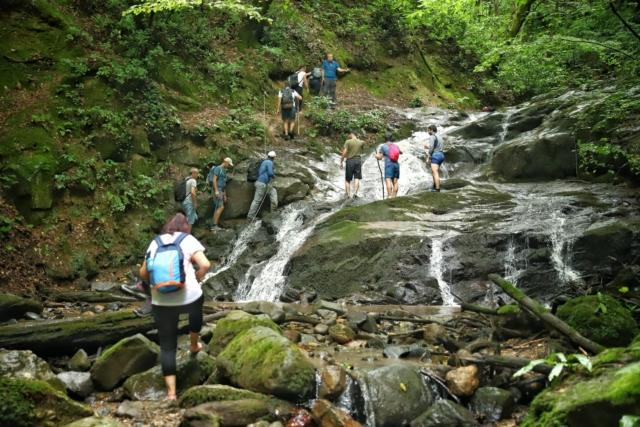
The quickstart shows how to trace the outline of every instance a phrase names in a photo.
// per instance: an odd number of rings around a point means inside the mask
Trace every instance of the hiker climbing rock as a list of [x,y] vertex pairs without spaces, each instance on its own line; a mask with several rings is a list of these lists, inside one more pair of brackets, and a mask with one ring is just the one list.
[[[146,257],[140,269],[140,277],[151,285],[152,311],[157,329],[161,352],[161,365],[167,391],[166,400],[176,400],[176,355],[178,335],[178,322],[180,314],[187,313],[189,318],[190,350],[194,355],[204,348],[199,336],[203,320],[202,309],[204,296],[199,282],[210,268],[210,263],[204,254],[205,247],[191,234],[191,226],[184,215],[177,213],[163,228],[161,234],[152,241],[148,248]],[[193,264],[198,267],[195,271]]]
[[288,82],[291,88],[300,95],[300,99],[298,99],[296,105],[298,114],[302,111],[304,100],[304,89],[309,86],[308,77],[312,74],[306,72],[306,68],[303,64],[303,66],[299,67],[297,71],[288,78]]
[[315,96],[319,96],[322,88],[322,67],[314,67],[308,78],[309,93]]
[[363,152],[364,142],[356,137],[355,133],[351,132],[350,131],[349,138],[345,143],[341,155],[340,168],[343,169],[345,158],[346,160],[345,183],[346,198],[357,197],[360,185],[360,181],[362,178],[362,164],[361,157]]
[[327,53],[326,58],[322,63],[322,93],[323,95],[331,98],[334,107],[337,99],[336,94],[336,86],[338,73],[346,73],[350,71],[348,68],[341,68],[340,64],[336,61],[335,61],[332,53]]
[[287,81],[284,88],[279,92],[277,101],[276,114],[280,113],[283,121],[283,137],[286,139],[294,139],[294,127],[297,111],[296,102],[302,100],[302,98],[295,90],[291,88],[290,83]]
[[433,181],[433,187],[431,191],[440,192],[440,179],[439,170],[445,159],[443,147],[442,137],[438,137],[437,132],[437,127],[434,125],[429,125],[427,129],[429,136],[427,143],[424,146],[427,156],[427,164],[430,165]]
[[225,207],[225,203],[227,202],[226,186],[228,178],[227,177],[227,170],[233,166],[232,158],[226,157],[221,164],[213,168],[212,173],[213,208],[214,207],[213,223],[210,229],[211,231],[215,231],[221,228],[220,223],[220,219]]
[[260,164],[258,175],[255,185],[255,191],[248,215],[248,219],[251,220],[255,219],[259,211],[267,196],[270,198],[270,205],[271,211],[275,211],[277,207],[277,192],[271,183],[275,176],[273,163],[276,157],[276,153],[274,151],[270,151],[267,156],[267,159],[263,160]]
[[174,189],[174,195],[175,201],[181,203],[183,211],[187,218],[189,225],[193,225],[198,220],[197,209],[197,200],[196,196],[197,192],[197,180],[199,173],[198,168],[192,168],[190,171],[190,175],[184,179],[177,182]]
[[384,174],[388,198],[392,198],[397,197],[400,173],[399,156],[403,153],[395,143],[391,142],[391,136],[388,132],[385,136],[386,142],[379,147],[376,154],[376,159],[381,161],[384,157],[385,165],[385,169]]

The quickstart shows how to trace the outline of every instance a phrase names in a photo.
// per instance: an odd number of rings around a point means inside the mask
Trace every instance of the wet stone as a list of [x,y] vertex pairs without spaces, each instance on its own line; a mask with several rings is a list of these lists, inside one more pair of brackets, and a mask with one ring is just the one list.
[[491,422],[496,422],[502,419],[507,418],[511,415],[515,405],[515,396],[509,391],[494,387],[482,387],[477,390],[471,401],[470,406],[472,410],[486,421]]
[[347,373],[342,367],[335,365],[327,365],[320,372],[320,380],[319,397],[325,399],[331,400],[337,397],[345,390],[347,382]]
[[388,358],[396,359],[405,358],[421,358],[427,354],[427,349],[420,345],[417,344],[413,345],[394,345],[388,346],[384,349],[383,354]]
[[471,396],[478,388],[480,383],[478,366],[473,365],[458,368],[448,372],[446,375],[446,379],[447,385],[453,394],[457,396]]
[[329,326],[325,324],[323,324],[322,323],[317,325],[314,328],[314,333],[322,335],[328,334]]
[[345,344],[355,339],[356,335],[352,329],[346,325],[342,324],[337,324],[329,327],[329,334],[334,341],[340,344]]
[[78,372],[71,371],[67,372],[58,373],[57,378],[60,379],[67,389],[71,394],[82,398],[86,398],[92,393],[94,389],[90,374],[87,372]]
[[68,368],[72,371],[82,371],[80,372],[87,371],[91,367],[91,363],[89,358],[86,352],[82,349],[80,349],[71,358],[68,363]]

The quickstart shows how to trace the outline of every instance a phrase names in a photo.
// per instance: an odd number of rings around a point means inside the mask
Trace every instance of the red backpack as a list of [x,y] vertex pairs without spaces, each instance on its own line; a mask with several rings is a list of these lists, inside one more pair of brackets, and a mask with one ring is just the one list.
[[398,162],[401,152],[398,146],[394,143],[388,143],[388,155],[389,159],[393,162]]

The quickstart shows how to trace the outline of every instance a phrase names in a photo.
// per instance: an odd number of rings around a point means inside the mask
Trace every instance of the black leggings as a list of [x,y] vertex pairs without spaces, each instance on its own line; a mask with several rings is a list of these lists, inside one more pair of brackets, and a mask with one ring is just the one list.
[[201,331],[203,320],[203,315],[202,311],[204,296],[201,296],[199,299],[187,305],[179,306],[163,306],[153,305],[152,310],[156,326],[158,330],[159,341],[161,350],[161,364],[163,376],[176,375],[176,357],[178,334],[178,327],[179,315],[187,312],[189,320],[189,332],[197,333]]

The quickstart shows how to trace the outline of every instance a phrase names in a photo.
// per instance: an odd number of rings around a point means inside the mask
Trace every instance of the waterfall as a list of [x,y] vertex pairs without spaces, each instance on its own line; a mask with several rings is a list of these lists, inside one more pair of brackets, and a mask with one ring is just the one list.
[[246,250],[250,241],[261,226],[261,221],[254,221],[242,230],[235,241],[233,249],[223,264],[222,264],[215,270],[206,274],[201,283],[203,283],[212,278],[227,270],[235,264],[239,258]]
[[563,284],[572,283],[582,283],[580,274],[571,267],[571,260],[573,253],[573,248],[574,238],[565,226],[566,218],[554,212],[551,218],[551,228],[550,239],[552,247],[552,251],[551,260],[557,273],[559,281]]
[[432,238],[432,244],[429,271],[431,276],[437,279],[441,294],[444,306],[450,306],[455,305],[455,301],[450,289],[449,285],[444,279],[444,264],[445,266],[443,251],[443,239],[439,238]]
[[[308,224],[304,224],[304,218],[300,210],[291,205],[289,205],[283,209],[282,218],[282,223],[275,238],[278,244],[278,252],[266,262],[253,266],[248,269],[242,282],[239,286],[234,299],[238,301],[277,301],[283,291],[286,279],[284,272],[286,266],[293,255],[304,243],[312,232],[316,225],[334,212],[333,210],[317,217]],[[261,267],[258,275],[252,279],[256,270]]]
[[[518,248],[514,238],[512,236],[508,242],[504,260],[504,278],[517,286],[520,276],[528,269],[528,263],[526,257],[520,258],[517,253]],[[528,248],[528,237],[526,243]]]

